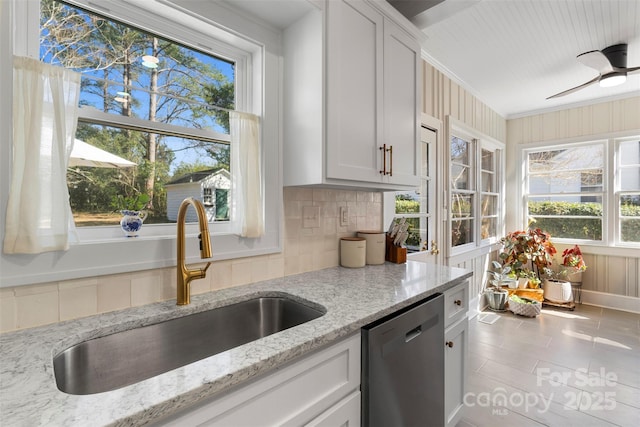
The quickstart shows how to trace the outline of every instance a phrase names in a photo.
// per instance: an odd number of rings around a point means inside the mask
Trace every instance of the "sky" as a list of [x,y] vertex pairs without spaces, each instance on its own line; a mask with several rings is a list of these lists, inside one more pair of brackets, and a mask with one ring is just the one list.
[[[142,57],[151,53],[150,42],[147,48],[134,53],[130,60],[134,74],[134,78],[129,88],[116,84],[108,86],[109,107],[110,113],[120,114],[121,103],[133,101],[132,109],[134,116],[142,118],[148,118],[148,113],[150,94],[141,89],[149,89],[152,70],[144,65]],[[175,82],[180,77],[193,73],[193,68],[187,64],[183,65],[168,56],[158,55],[159,83],[165,84],[167,76],[174,76],[171,81]],[[199,161],[207,164],[207,158],[203,157],[204,153],[193,150],[180,150],[183,146],[181,138],[171,137],[165,137],[164,141],[170,150],[175,150],[176,159],[171,166],[171,172],[182,162],[191,163]],[[183,53],[187,53],[199,63],[208,65],[217,69],[231,82],[234,78],[234,64],[219,59],[190,48],[180,46]],[[106,70],[98,70],[85,68],[76,70],[83,74],[83,78],[88,79],[92,77],[100,79],[106,79],[116,82],[122,82],[122,65],[117,65]],[[89,105],[103,111],[103,97],[101,93],[101,87],[97,92],[94,87],[93,93],[83,88],[81,95],[81,105]],[[213,118],[205,117],[199,120],[199,126],[224,133],[224,129],[214,122]],[[177,116],[173,116],[172,123],[178,125],[193,118],[190,110],[186,109]],[[41,47],[41,59],[45,62],[58,62],[46,50],[44,43]],[[74,49],[82,49],[82,46],[94,46],[86,38],[73,43]],[[158,117],[165,117],[176,109],[161,109],[157,113]],[[208,77],[201,73],[195,76],[194,81],[206,81]],[[202,101],[201,92],[193,91],[194,96],[189,99]],[[69,7],[86,16],[85,22],[96,22],[96,20],[91,20],[85,12]],[[91,57],[91,49],[86,49],[79,54]],[[112,51],[105,50],[99,56],[103,58]],[[167,98],[159,96],[158,106]],[[46,28],[41,34],[48,35]]]

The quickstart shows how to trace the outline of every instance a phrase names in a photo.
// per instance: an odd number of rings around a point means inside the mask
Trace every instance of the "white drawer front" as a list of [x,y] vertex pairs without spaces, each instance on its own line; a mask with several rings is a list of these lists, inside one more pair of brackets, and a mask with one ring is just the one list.
[[306,427],[360,427],[361,423],[361,393],[357,390],[321,415],[305,426]]
[[199,405],[158,424],[175,426],[194,425],[219,426],[299,426],[307,423],[360,386],[360,334],[357,335],[305,358],[254,382],[229,394]]
[[445,328],[454,323],[465,315],[468,310],[468,302],[469,298],[468,293],[469,286],[468,281],[464,281],[464,282],[448,290],[444,293],[445,299]]

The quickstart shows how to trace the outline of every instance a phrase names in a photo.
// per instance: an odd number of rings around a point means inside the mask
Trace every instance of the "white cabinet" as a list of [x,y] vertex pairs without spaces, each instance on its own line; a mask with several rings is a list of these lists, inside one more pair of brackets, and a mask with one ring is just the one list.
[[468,331],[468,320],[466,316],[445,331],[445,414],[446,426],[455,426],[458,422],[461,416],[464,405],[463,399],[464,399],[466,375],[466,359],[468,350],[467,345],[468,339],[467,335]]
[[353,180],[367,182],[381,182],[382,154],[378,148],[383,123],[380,119],[382,111],[383,39],[384,17],[369,5],[361,1],[328,1],[327,7],[326,98],[327,107],[326,178]]
[[314,353],[225,395],[209,399],[179,413],[159,421],[154,425],[161,426],[205,425],[210,426],[317,426],[340,425],[358,426],[360,417],[360,333],[318,352]]
[[361,423],[361,393],[358,391],[353,393],[307,424],[306,427],[333,427],[337,426],[344,427],[360,427]]
[[382,143],[393,147],[392,158],[388,155],[388,177],[389,182],[399,184],[415,186],[419,185],[420,172],[420,100],[421,94],[419,81],[421,58],[421,52],[417,41],[409,36],[403,29],[393,23],[389,19],[385,19],[384,50],[384,95],[383,100],[384,136]]
[[444,293],[445,303],[444,301],[445,307],[444,306],[445,313],[445,329],[464,317],[468,313],[469,289],[468,280],[451,288]]
[[468,281],[452,288],[445,292],[445,419],[447,427],[456,425],[460,419],[464,405],[464,399],[466,379],[468,344],[468,320],[467,316],[468,300]]
[[322,3],[325,9],[313,11],[285,31],[284,42],[284,75],[285,79],[284,110],[284,185],[336,185],[386,190],[414,188],[419,185],[420,172],[418,151],[420,90],[419,85],[420,49],[417,39],[383,13],[387,2],[354,0],[333,0]]

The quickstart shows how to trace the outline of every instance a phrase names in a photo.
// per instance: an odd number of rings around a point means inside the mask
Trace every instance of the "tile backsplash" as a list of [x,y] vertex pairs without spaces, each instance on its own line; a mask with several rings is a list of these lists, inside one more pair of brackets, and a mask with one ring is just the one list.
[[[196,294],[335,266],[339,265],[339,237],[352,236],[359,230],[382,230],[382,193],[376,192],[290,187],[284,189],[284,249],[282,253],[214,262],[209,270],[206,278],[191,282],[192,294]],[[0,332],[22,329],[176,298],[176,267],[167,268],[0,289]],[[304,221],[303,214],[305,205],[319,208],[319,221],[310,228],[308,221]],[[348,225],[341,226],[339,217],[340,207],[348,207]]]

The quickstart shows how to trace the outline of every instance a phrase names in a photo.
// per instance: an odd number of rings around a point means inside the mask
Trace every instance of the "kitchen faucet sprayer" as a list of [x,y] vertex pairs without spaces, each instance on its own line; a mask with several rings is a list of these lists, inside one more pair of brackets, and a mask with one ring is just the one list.
[[205,210],[201,202],[191,197],[183,200],[178,210],[177,225],[177,305],[186,305],[190,303],[190,282],[195,279],[201,279],[206,277],[206,272],[212,262],[208,262],[204,268],[189,269],[185,263],[185,233],[186,213],[190,204],[195,208],[197,214],[200,231],[199,237],[200,243],[200,255],[202,259],[212,258],[212,254],[208,223]]

